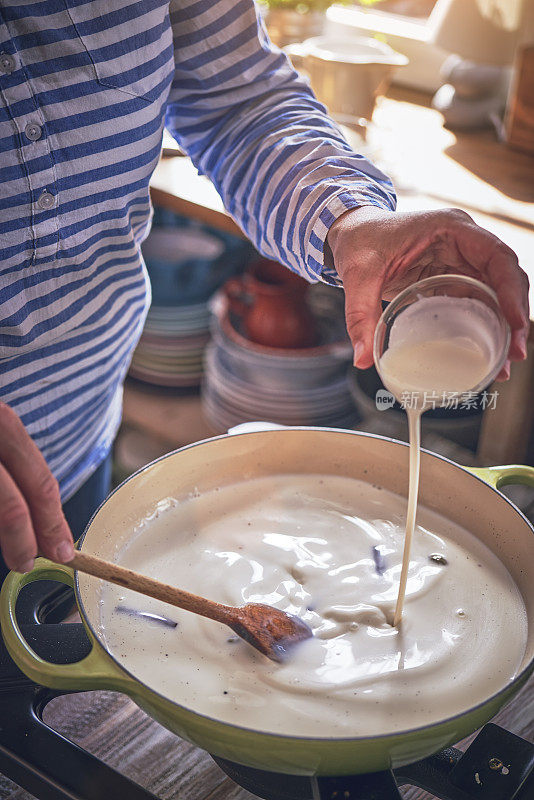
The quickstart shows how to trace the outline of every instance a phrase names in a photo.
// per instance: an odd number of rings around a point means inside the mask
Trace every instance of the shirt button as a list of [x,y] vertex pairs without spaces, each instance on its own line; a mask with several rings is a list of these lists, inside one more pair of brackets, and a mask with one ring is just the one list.
[[41,137],[42,133],[42,128],[38,124],[34,123],[29,123],[25,128],[25,133],[27,138],[31,141],[37,141]]
[[16,64],[15,60],[13,56],[7,53],[0,53],[0,72],[7,74],[12,73],[16,68]]
[[53,207],[55,203],[55,199],[54,195],[47,191],[44,191],[40,196],[37,201],[37,206],[43,210],[47,210]]

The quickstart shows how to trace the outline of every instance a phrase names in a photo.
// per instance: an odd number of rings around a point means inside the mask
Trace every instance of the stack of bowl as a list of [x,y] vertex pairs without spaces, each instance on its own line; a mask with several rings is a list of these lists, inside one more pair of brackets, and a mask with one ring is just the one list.
[[197,386],[202,378],[204,352],[210,338],[209,330],[210,316],[206,302],[189,306],[152,306],[147,318],[142,336],[135,351],[129,371],[130,376],[155,385],[174,387],[186,387]]
[[311,425],[350,428],[359,420],[347,381],[347,366],[352,360],[352,349],[347,337],[344,320],[342,291],[321,285],[310,287],[308,294],[308,303],[316,323],[318,335],[315,346],[296,348],[269,347],[251,341],[243,335],[243,320],[237,315],[232,313],[223,292],[218,294],[213,304],[212,341],[206,352],[204,383],[202,389],[203,414],[214,429],[221,432],[240,423],[258,419],[286,425]]
[[198,226],[192,225],[168,214],[163,218],[155,217],[154,227],[141,248],[152,285],[152,302],[142,335],[133,357],[129,373],[132,377],[158,386],[179,387],[196,387],[202,379],[204,352],[210,337],[210,322],[209,299],[225,280],[243,269],[245,257],[249,258],[250,246],[232,237],[224,237]]

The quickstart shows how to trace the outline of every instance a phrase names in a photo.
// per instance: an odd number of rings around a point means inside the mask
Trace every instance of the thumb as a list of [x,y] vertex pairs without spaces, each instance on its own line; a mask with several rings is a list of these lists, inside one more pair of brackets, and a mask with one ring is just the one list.
[[373,365],[373,344],[375,329],[382,312],[381,293],[382,295],[382,283],[379,277],[374,277],[358,283],[349,281],[345,283],[345,313],[347,328],[354,350],[354,365],[362,370]]

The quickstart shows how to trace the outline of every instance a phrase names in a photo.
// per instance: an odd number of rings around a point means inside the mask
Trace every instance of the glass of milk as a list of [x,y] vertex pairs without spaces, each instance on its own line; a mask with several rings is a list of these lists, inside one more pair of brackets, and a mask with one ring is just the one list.
[[431,277],[414,284],[402,292],[387,306],[378,323],[374,339],[374,361],[383,383],[402,405],[423,411],[431,407],[440,407],[463,395],[474,396],[488,386],[497,375],[506,361],[510,340],[510,330],[501,310],[496,295],[491,288],[472,278],[460,275],[445,275]]

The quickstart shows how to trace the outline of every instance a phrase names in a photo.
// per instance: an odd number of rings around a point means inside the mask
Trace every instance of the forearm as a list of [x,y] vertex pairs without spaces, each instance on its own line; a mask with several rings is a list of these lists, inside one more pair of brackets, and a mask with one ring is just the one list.
[[[223,0],[212,8],[218,12],[217,46],[213,47],[210,37],[200,40],[200,27],[181,4],[176,32],[195,28],[192,43],[183,51],[184,40],[177,37],[176,48],[180,54],[166,122],[200,170],[211,178],[221,195],[227,208],[261,252],[285,263],[311,280],[316,280],[323,271],[323,249],[327,233],[334,220],[348,209],[364,205],[394,209],[394,195],[388,179],[367,161],[354,153],[322,106],[280,52],[272,49],[258,24],[251,0],[240,2],[240,14],[232,18],[229,10],[237,7],[228,0]],[[226,6],[228,22],[222,29],[221,14]],[[335,273],[326,269],[322,276],[327,279]],[[231,61],[228,54],[233,46]]]

